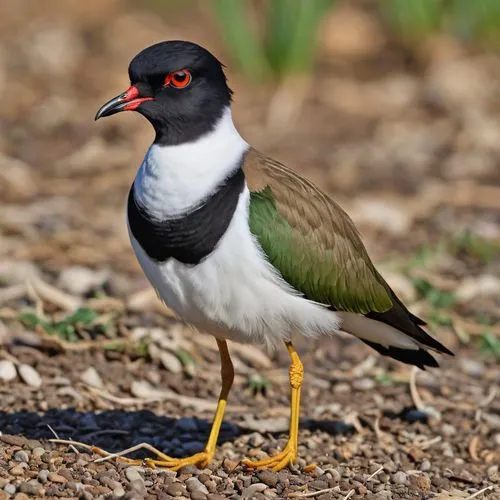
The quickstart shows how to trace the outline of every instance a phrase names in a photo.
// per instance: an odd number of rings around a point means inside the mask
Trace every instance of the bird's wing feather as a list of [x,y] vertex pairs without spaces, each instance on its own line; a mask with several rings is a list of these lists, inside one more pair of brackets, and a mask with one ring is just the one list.
[[[333,310],[364,315],[367,319],[387,324],[415,341],[420,346],[451,355],[452,352],[422,329],[425,322],[410,313],[375,268],[351,219],[334,201],[309,182],[278,162],[270,159],[251,149],[247,154],[242,167],[250,193],[249,222],[251,231],[257,239],[270,262],[288,283],[310,300],[328,305]],[[366,342],[384,354],[418,366],[433,366],[430,355],[421,349],[409,351],[385,344],[381,336],[381,342]],[[365,341],[367,336],[358,331],[349,331]]]
[[309,299],[326,304],[337,310],[366,314],[372,312],[382,313],[389,310],[393,305],[389,288],[373,266],[353,223],[347,215],[336,203],[305,179],[278,163],[252,150],[247,155],[243,168],[251,196],[249,215],[250,228],[270,261],[279,271],[285,280]]

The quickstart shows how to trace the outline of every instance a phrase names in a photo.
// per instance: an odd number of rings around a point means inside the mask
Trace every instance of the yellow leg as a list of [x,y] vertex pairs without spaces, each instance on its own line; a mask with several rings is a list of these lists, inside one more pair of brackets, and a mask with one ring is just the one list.
[[272,457],[254,462],[246,459],[242,463],[250,468],[270,468],[275,471],[279,471],[288,465],[293,464],[297,457],[298,445],[299,418],[300,416],[300,399],[301,387],[303,380],[303,366],[297,353],[291,342],[285,342],[288,351],[291,359],[289,371],[289,376],[291,388],[291,400],[290,421],[289,440],[284,450],[280,453]]
[[228,395],[232,386],[234,375],[233,365],[230,357],[226,341],[222,340],[217,340],[221,361],[221,370],[222,386],[210,433],[206,446],[204,451],[185,458],[179,459],[170,457],[159,450],[146,443],[134,447],[133,450],[142,449],[147,449],[156,455],[158,459],[148,458],[144,460],[135,460],[123,457],[121,453],[112,454],[94,446],[93,451],[105,457],[119,456],[120,459],[132,464],[138,465],[144,463],[152,468],[159,467],[167,468],[175,471],[187,465],[192,464],[196,465],[202,468],[207,466],[214,456],[216,445],[226,406]]

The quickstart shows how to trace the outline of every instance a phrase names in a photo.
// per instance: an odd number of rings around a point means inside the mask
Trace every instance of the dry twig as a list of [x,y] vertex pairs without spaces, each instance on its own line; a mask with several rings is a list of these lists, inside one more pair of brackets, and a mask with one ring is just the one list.
[[[66,444],[69,444],[69,447],[77,454],[79,454],[79,452],[72,443],[73,443],[72,440],[66,440]],[[60,439],[58,435],[52,427],[48,424],[46,425],[58,441]],[[51,441],[53,440],[48,440]]]

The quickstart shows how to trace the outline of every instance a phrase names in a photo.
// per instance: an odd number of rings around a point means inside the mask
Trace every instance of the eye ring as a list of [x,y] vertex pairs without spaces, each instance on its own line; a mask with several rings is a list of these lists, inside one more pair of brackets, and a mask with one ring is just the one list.
[[186,69],[181,70],[177,71],[171,73],[166,76],[164,83],[165,86],[169,86],[180,89],[187,87],[191,82],[192,79],[190,71]]

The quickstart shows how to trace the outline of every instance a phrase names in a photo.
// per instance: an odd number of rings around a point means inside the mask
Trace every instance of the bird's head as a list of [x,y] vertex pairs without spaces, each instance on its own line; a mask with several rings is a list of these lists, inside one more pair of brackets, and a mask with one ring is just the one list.
[[97,113],[95,119],[112,115],[121,111],[134,110],[146,117],[156,130],[156,143],[171,145],[192,141],[211,131],[231,102],[231,91],[228,87],[222,65],[209,51],[194,43],[182,41],[165,41],[146,48],[134,57],[129,66],[130,87],[126,91],[104,104]]

